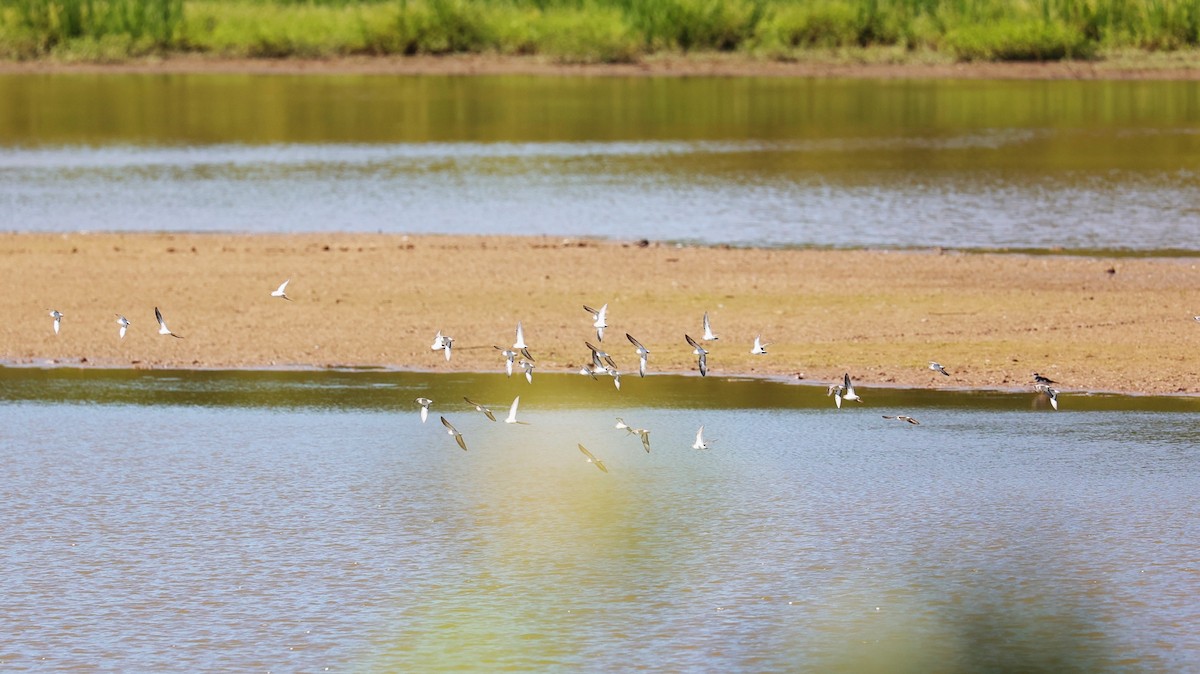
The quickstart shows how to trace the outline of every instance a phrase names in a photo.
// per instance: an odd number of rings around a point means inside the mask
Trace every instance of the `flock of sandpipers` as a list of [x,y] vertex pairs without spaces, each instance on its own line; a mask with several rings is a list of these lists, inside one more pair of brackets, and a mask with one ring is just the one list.
[[[505,372],[511,377],[516,366],[521,368],[528,382],[532,384],[535,361],[526,344],[522,322],[517,322],[514,344],[510,347],[494,346],[505,360]],[[622,373],[611,355],[602,348],[585,339],[585,346],[590,350],[590,358],[578,372],[595,380],[601,375],[611,377],[615,387],[620,390]],[[683,336],[696,357],[701,377],[708,373],[707,357],[709,352],[701,342],[715,342],[720,338],[713,331],[709,315],[706,311],[702,319],[702,332],[699,342],[687,333]],[[827,395],[833,397],[836,407],[840,409],[844,400],[862,402],[862,398],[855,391],[850,375],[846,373],[841,381],[829,385]],[[1038,395],[1047,397],[1053,409],[1058,410],[1058,390],[1053,387],[1056,382],[1034,371],[1032,375],[1034,389]],[[608,305],[604,304],[598,310],[584,304],[583,309],[591,315],[597,343],[602,345],[607,324]],[[651,351],[630,333],[624,335],[638,356],[638,376],[645,377]],[[438,330],[431,345],[433,351],[443,351],[446,360],[451,361],[455,338]],[[618,417],[615,428],[639,437],[646,452],[650,451],[649,430],[630,426]],[[468,450],[462,433],[443,415],[439,419],[461,449]],[[433,400],[425,397],[415,398],[422,424],[427,421]],[[183,339],[168,328],[159,309],[155,306],[155,315],[159,334]],[[517,419],[520,396],[516,396],[504,421],[508,424],[527,424]],[[495,422],[497,418],[488,407],[464,397],[465,403]],[[578,447],[588,461],[606,473],[607,466],[580,443]],[[691,448],[699,450],[710,449],[704,437],[704,426],[700,425]],[[767,355],[767,344],[757,335],[749,353],[753,355]],[[119,327],[119,336],[122,340],[132,323],[123,315],[117,314],[116,323]],[[50,310],[54,333],[59,335],[64,314],[57,310]],[[913,425],[921,425],[915,418],[905,415],[883,415],[883,418]],[[291,301],[286,292],[290,279],[283,282],[270,296]],[[928,368],[949,378],[950,373],[939,363],[931,361]]]

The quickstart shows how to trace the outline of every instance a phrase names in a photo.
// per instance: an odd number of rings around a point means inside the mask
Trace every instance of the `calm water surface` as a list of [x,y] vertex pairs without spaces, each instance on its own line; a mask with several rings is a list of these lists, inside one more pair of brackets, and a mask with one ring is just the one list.
[[[201,671],[922,671],[1179,672],[1200,669],[1198,539],[1200,466],[1195,450],[1195,400],[1062,395],[1063,412],[1049,412],[1030,395],[863,389],[869,403],[838,411],[815,387],[660,376],[632,382],[622,394],[583,378],[545,375],[532,386],[500,376],[385,373],[170,373],[0,369],[0,531],[0,597],[0,668],[7,670]],[[526,427],[492,423],[459,401],[464,393],[501,410],[519,393]],[[651,430],[652,452],[613,426],[616,416]],[[435,398],[435,416],[423,426],[410,400],[419,394]],[[436,421],[446,414],[464,434],[471,450],[462,452]],[[608,465],[607,475],[584,461],[575,444],[582,442]],[[706,452],[689,448],[700,423],[713,447]],[[881,413],[916,415],[920,427],[883,421]]]
[[764,245],[1008,247],[1154,251],[1199,249],[1200,213],[1194,201],[1200,167],[1200,82],[1079,82],[859,81],[734,78],[610,78],[168,75],[0,75],[0,230],[353,231],[582,235]]

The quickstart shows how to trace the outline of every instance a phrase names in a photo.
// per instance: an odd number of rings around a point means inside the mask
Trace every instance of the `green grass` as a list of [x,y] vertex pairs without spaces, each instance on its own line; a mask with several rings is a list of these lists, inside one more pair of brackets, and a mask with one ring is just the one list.
[[152,54],[188,52],[247,57],[320,57],[359,54],[532,54],[567,62],[628,62],[659,54],[723,52],[778,59],[801,59],[815,51],[889,47],[908,51],[943,54],[962,60],[1050,60],[1091,57],[1101,51],[1125,50],[1168,51],[1200,47],[1200,0],[378,0],[0,0],[0,57],[12,59],[55,58],[107,61]]

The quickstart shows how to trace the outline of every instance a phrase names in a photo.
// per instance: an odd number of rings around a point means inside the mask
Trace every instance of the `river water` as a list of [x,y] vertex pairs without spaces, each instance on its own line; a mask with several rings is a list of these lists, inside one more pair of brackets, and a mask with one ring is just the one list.
[[74,75],[0,75],[0,229],[21,231],[140,230],[265,232],[328,231],[579,235],[777,246],[931,246],[1050,250],[1167,252],[1199,250],[1200,213],[1195,198],[1200,165],[1200,82],[1046,82],[822,80],[774,78],[651,78],[131,75]]
[[[160,372],[0,369],[0,531],[0,597],[0,669],[119,671],[651,671],[993,672],[1000,671],[1175,672],[1200,669],[1197,543],[1200,538],[1194,399],[1064,395],[1058,413],[1030,394],[863,389],[864,404],[837,410],[820,389],[777,382],[665,376],[630,382],[623,392],[573,375],[542,375],[535,385],[497,375],[366,372]],[[492,422],[460,400],[465,394],[503,414],[519,393],[521,426]],[[614,426],[616,416],[651,431],[651,451]],[[462,451],[437,421],[445,414],[464,435],[470,451]],[[413,397],[435,399],[430,422],[421,424]],[[584,460],[580,442],[606,464],[606,474]],[[690,448],[701,423],[711,449]],[[919,427],[881,418],[896,413],[912,414]]]
[[[1200,670],[1196,399],[1062,394],[1059,413],[1034,394],[865,388],[866,403],[835,409],[823,389],[774,381],[663,376],[627,381],[622,391],[572,375],[540,375],[535,386],[493,375],[382,372],[167,372],[0,368],[0,636],[0,670],[175,671],[466,671],[1174,672]],[[1151,253],[1197,251],[1200,84],[1184,82],[847,81],[732,78],[605,78],[178,75],[0,75],[0,231],[356,231],[579,235],[781,246],[932,246]],[[524,426],[492,422],[460,400],[466,395],[504,414],[519,393]],[[650,430],[652,450],[613,426],[617,417]],[[464,453],[437,420],[445,414],[465,436]],[[428,424],[418,419],[415,396],[436,399]],[[581,443],[606,464],[607,474],[583,459]],[[701,424],[712,448],[691,449]],[[881,415],[912,414],[920,426],[883,419]]]

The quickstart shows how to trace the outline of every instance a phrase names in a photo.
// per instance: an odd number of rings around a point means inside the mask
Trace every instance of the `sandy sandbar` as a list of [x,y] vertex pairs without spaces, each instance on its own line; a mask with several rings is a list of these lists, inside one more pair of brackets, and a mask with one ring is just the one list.
[[[495,345],[511,345],[516,321],[522,321],[539,372],[576,370],[589,354],[583,343],[596,337],[582,304],[610,306],[604,345],[624,370],[636,370],[637,360],[624,334],[630,332],[649,348],[652,372],[695,372],[695,361],[683,335],[700,336],[702,313],[709,311],[719,340],[710,344],[710,375],[758,375],[826,382],[848,372],[864,385],[984,388],[1028,388],[1033,370],[1054,378],[1064,390],[1171,394],[1200,392],[1200,298],[1200,258],[1146,259],[918,251],[741,249],[582,239],[508,237],[327,234],[278,235],[77,233],[0,235],[0,309],[7,318],[0,329],[0,359],[10,363],[134,367],[234,368],[379,366],[406,369],[490,371],[503,368]],[[428,348],[438,329],[456,338],[452,362]],[[181,341],[156,334],[153,307],[158,306]],[[120,312],[134,323],[127,337],[119,341],[115,319]],[[756,333],[770,344],[766,357],[748,354]],[[49,309],[65,313],[60,336],[52,333]],[[947,379],[926,369],[929,360],[939,360],[954,376]],[[268,293],[289,277],[290,303]]]

